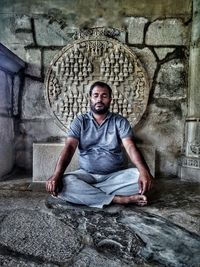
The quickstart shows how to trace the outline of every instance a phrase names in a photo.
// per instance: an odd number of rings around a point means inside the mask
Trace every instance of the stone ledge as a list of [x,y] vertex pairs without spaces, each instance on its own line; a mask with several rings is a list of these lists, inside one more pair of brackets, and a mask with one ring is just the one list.
[[179,167],[179,174],[178,176],[182,179],[180,180],[191,182],[196,182],[200,183],[200,158],[190,157],[185,157],[187,156],[183,157],[182,157],[180,161],[181,161]]

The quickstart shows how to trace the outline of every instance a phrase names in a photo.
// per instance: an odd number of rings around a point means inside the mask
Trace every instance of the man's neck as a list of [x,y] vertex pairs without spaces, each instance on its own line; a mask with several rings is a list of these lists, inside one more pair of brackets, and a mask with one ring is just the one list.
[[107,116],[108,112],[104,114],[97,114],[93,112],[92,113],[92,114],[95,120],[99,125],[102,124],[102,123],[105,119]]

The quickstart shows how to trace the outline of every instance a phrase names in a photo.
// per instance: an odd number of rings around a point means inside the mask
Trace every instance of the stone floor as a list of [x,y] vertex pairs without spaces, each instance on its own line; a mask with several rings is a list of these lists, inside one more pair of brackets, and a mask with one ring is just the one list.
[[40,186],[30,186],[31,178],[16,176],[0,182],[0,266],[27,267],[47,266],[97,267],[151,267],[167,266],[174,267],[200,267],[200,216],[199,212],[200,196],[200,184],[193,184],[182,182],[177,179],[161,179],[156,182],[156,190],[150,204],[145,207],[114,205],[102,209],[93,209],[81,206],[70,205],[47,195]]

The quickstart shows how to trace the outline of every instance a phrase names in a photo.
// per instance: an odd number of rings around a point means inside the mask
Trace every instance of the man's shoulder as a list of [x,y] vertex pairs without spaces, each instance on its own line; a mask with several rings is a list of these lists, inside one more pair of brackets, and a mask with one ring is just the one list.
[[87,113],[78,114],[74,119],[76,121],[77,121],[81,122],[86,120],[90,120],[90,116],[89,112],[85,112]]

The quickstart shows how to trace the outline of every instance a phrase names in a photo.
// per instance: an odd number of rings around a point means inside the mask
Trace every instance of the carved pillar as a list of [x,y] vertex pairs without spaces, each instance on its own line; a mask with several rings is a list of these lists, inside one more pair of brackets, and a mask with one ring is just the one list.
[[195,181],[200,182],[200,0],[193,0],[193,20],[191,36],[190,56],[189,63],[189,82],[188,105],[188,115],[186,120],[185,143],[185,148],[184,155],[181,159],[181,163],[179,171],[179,174],[182,180]]

